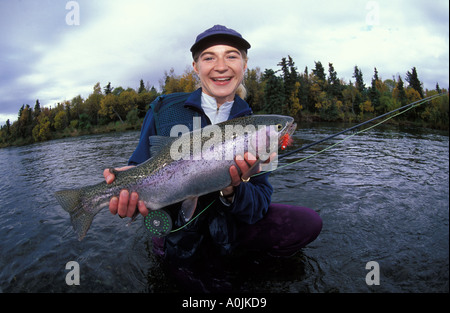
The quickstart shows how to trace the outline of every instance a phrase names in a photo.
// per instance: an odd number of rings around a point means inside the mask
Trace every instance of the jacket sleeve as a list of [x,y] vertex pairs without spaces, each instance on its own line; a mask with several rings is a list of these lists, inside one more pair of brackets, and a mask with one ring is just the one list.
[[143,125],[141,130],[140,139],[138,145],[129,160],[127,165],[137,165],[145,161],[150,158],[150,150],[149,137],[156,134],[156,130],[155,123],[152,110],[151,111],[151,107],[147,112],[143,122]]
[[257,176],[252,177],[248,183],[242,183],[236,188],[234,201],[229,211],[240,221],[249,224],[253,224],[263,218],[266,213],[271,202],[271,198],[273,191],[273,186],[268,182],[269,173],[265,173]]

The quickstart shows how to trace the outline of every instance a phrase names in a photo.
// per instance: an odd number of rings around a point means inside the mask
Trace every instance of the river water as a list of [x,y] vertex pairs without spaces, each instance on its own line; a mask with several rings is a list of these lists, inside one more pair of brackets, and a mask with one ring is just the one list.
[[[327,151],[304,161],[277,170],[270,176],[274,189],[273,202],[307,206],[318,212],[323,220],[323,230],[317,239],[299,253],[289,258],[248,257],[227,268],[226,284],[234,291],[281,293],[314,292],[360,292],[364,293],[379,292],[449,292],[449,138],[446,132],[383,125],[367,132],[359,134]],[[96,217],[85,239],[79,243],[71,227],[68,215],[58,204],[53,195],[56,190],[94,184],[103,180],[102,172],[104,168],[125,165],[138,142],[139,132],[126,132],[56,140],[27,146],[0,149],[0,292],[169,292],[182,290],[177,281],[170,276],[151,251],[151,246],[141,218],[127,227],[128,221],[111,215],[108,210],[101,211]],[[339,131],[348,125],[316,124],[310,127],[299,128],[294,135],[294,148],[317,140]],[[340,140],[344,135],[326,142],[308,151],[280,160],[282,164],[293,162]],[[70,260],[79,263],[80,285],[67,285],[66,278],[74,267],[65,267]],[[366,277],[372,282],[379,276],[379,284],[367,284]]]

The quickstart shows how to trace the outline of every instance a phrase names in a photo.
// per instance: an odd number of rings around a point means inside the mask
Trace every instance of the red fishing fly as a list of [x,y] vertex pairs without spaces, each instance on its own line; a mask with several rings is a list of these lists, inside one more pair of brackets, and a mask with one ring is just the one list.
[[284,150],[288,147],[287,146],[291,145],[293,140],[292,139],[287,132],[286,134],[281,137],[281,149]]

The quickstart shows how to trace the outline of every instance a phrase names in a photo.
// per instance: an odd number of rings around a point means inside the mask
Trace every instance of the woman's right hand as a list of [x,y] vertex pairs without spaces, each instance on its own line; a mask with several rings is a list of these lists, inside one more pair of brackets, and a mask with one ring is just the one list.
[[[139,196],[136,192],[132,192],[130,196],[128,189],[121,190],[119,197],[115,196],[110,199],[109,208],[110,212],[114,215],[118,214],[120,218],[129,217],[133,217],[137,210],[144,216],[148,216],[148,210],[143,201],[139,200]],[[105,169],[103,173],[105,179],[107,184],[111,184],[115,179],[115,175],[109,169]],[[126,167],[116,168],[113,170],[117,171],[124,171],[135,166],[124,166]]]

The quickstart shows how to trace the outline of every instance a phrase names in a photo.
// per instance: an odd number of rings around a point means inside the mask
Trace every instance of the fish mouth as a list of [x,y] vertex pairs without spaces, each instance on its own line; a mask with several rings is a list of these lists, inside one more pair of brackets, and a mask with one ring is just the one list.
[[287,132],[289,135],[289,136],[293,135],[293,134],[295,131],[297,127],[297,124],[294,122],[289,125],[288,126]]
[[293,142],[291,138],[296,129],[297,125],[295,122],[288,122],[286,126],[279,132],[278,137],[278,147],[282,149],[283,150],[287,148],[285,147],[289,145]]
[[280,138],[287,134],[290,136],[292,136],[296,129],[297,125],[295,122],[289,122],[280,133],[279,139]]

